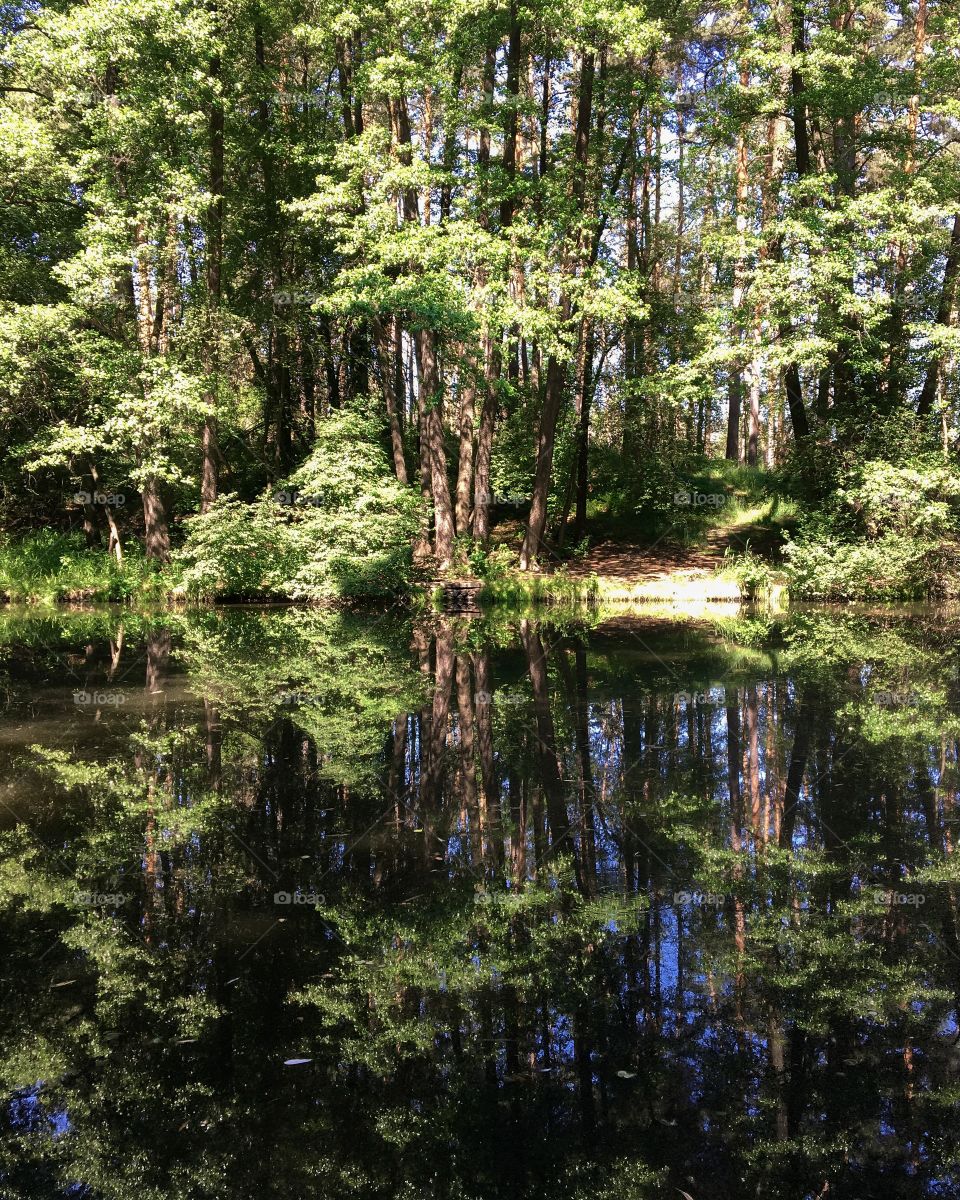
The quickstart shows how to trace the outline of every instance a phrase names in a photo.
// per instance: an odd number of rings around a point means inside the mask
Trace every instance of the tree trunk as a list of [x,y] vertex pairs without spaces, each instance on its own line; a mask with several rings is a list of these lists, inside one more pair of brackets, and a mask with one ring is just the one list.
[[485,361],[483,402],[478,433],[474,475],[473,516],[472,532],[475,539],[485,545],[489,539],[491,494],[490,489],[490,469],[498,401],[497,384],[501,368],[499,344],[488,334],[485,339],[484,356]]
[[455,525],[457,534],[464,535],[470,532],[473,492],[474,458],[474,425],[476,393],[473,363],[468,363],[461,371],[460,405],[459,452],[456,492]]
[[[938,325],[945,328],[950,325],[956,290],[957,279],[960,272],[960,213],[956,213],[954,220],[936,319]],[[931,412],[937,393],[943,357],[942,352],[933,354],[928,364],[917,407],[918,416],[925,417]]]
[[[898,248],[892,285],[888,355],[887,404],[891,412],[899,405],[903,386],[903,370],[907,347],[904,340],[904,322],[909,254],[907,243],[901,239]],[[918,132],[921,78],[926,49],[927,0],[918,0],[914,29],[913,62],[914,90],[907,103],[907,146],[903,168],[908,183],[915,173],[917,130]]]
[[728,380],[728,415],[725,454],[726,459],[738,463],[740,456],[740,427],[742,400],[742,381],[738,371],[733,371]]
[[591,405],[594,387],[593,374],[594,339],[593,322],[588,319],[584,321],[584,347],[580,386],[576,474],[577,482],[574,536],[580,539],[586,531],[589,484],[589,437]]
[[[541,553],[547,513],[557,426],[566,380],[566,367],[552,353],[547,364],[545,393],[538,436],[536,466],[529,518],[520,556],[520,568],[527,571],[535,566]],[[577,209],[582,209],[585,195],[587,159],[592,118],[593,87],[595,56],[591,51],[582,55],[575,131],[572,193]],[[569,295],[564,295],[561,302],[561,324],[566,325],[570,319],[572,306]],[[584,249],[581,245],[576,251],[576,260],[582,259]]]
[[404,484],[408,484],[408,477],[398,407],[398,399],[395,384],[396,346],[398,323],[395,319],[391,322],[393,336],[389,335],[383,323],[378,320],[374,328],[380,378],[389,425],[391,452],[394,469],[398,481]]
[[161,497],[159,480],[153,474],[144,480],[141,490],[144,520],[146,557],[162,564],[169,561],[170,545],[166,511]]
[[[784,0],[780,13],[781,33],[785,51],[792,63],[790,76],[791,88],[791,108],[794,131],[795,164],[798,178],[803,179],[811,173],[810,150],[805,87],[798,60],[805,52],[805,27],[804,0]],[[785,390],[795,441],[801,441],[809,435],[809,426],[803,399],[799,367],[797,363],[789,362],[784,371]],[[789,341],[793,335],[790,319],[780,322],[779,332],[781,340]],[[778,257],[783,249],[778,246]]]
[[421,426],[425,443],[421,445],[421,455],[428,459],[430,474],[430,490],[434,514],[434,538],[433,551],[441,571],[450,566],[454,533],[454,520],[447,471],[447,464],[441,408],[441,383],[438,365],[436,335],[432,330],[422,329],[415,333],[414,340],[420,384]]
[[206,236],[207,330],[207,373],[209,381],[205,398],[208,410],[204,420],[202,440],[202,473],[200,497],[200,512],[207,512],[216,501],[219,487],[219,451],[216,426],[218,398],[219,348],[219,311],[222,289],[223,211],[224,168],[224,111],[222,101],[216,93],[221,77],[221,60],[218,53],[210,59],[209,78],[214,92],[208,120],[209,187],[211,197],[208,212]]
[[520,558],[520,568],[527,571],[536,565],[541,552],[541,545],[545,528],[557,424],[564,391],[566,375],[565,367],[551,354],[548,361],[546,387],[537,444],[536,466],[530,512]]

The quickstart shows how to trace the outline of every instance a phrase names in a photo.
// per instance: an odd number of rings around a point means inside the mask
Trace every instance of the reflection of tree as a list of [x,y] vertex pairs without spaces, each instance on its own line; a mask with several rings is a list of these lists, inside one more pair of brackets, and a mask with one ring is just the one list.
[[[958,1066],[948,1037],[958,998],[955,836],[958,731],[940,663],[894,630],[807,622],[780,630],[779,674],[760,656],[691,632],[632,659],[633,642],[573,641],[524,621],[514,643],[442,622],[410,632],[328,614],[201,614],[172,639],[125,622],[124,639],[82,629],[85,670],[121,677],[129,660],[147,683],[135,713],[106,713],[87,742],[23,754],[19,771],[44,802],[6,842],[0,885],[5,925],[1,1071],[9,1094],[0,1186],[12,1195],[50,1196],[81,1180],[93,1196],[394,1195],[400,1178],[411,1194],[507,1196],[732,1196],[911,1195],[958,1185],[950,1157]],[[899,690],[908,666],[911,686],[931,699],[905,722],[871,700],[877,689]],[[78,904],[77,888],[110,883],[133,898],[113,908]],[[925,892],[922,910],[875,900],[876,891]],[[276,905],[274,892],[318,900]],[[58,1112],[71,1132],[54,1138]]]

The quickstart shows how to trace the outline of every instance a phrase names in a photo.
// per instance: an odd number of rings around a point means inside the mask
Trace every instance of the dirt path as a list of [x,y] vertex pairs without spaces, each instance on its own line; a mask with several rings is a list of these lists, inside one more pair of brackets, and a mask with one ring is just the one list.
[[703,547],[688,548],[662,544],[649,547],[606,541],[593,546],[585,558],[571,562],[568,566],[570,576],[585,577],[593,574],[608,578],[641,582],[665,579],[676,576],[694,577],[712,573],[722,564],[728,548],[740,552],[762,532],[750,526],[709,532]]

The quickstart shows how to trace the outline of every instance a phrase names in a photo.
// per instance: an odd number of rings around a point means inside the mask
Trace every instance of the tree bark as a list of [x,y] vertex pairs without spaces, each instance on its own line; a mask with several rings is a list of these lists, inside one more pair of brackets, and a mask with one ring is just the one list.
[[391,322],[392,333],[388,334],[387,330],[382,321],[377,321],[374,328],[380,379],[389,425],[391,452],[396,478],[403,484],[408,484],[408,477],[398,407],[398,399],[395,384],[395,365],[396,361],[395,346],[398,323],[394,318]]
[[[804,0],[785,0],[781,13],[781,33],[785,49],[793,63],[790,74],[791,88],[791,111],[794,135],[795,165],[798,178],[803,179],[810,174],[811,162],[805,86],[799,64],[796,60],[806,51]],[[803,399],[799,367],[796,362],[789,362],[784,371],[784,385],[795,441],[801,441],[809,435],[809,425]],[[781,340],[789,341],[792,336],[791,320],[787,319],[780,323],[779,332]]]
[[162,564],[169,561],[170,545],[166,511],[161,496],[159,479],[151,473],[144,481],[141,488],[144,522],[146,557]]
[[455,523],[457,535],[470,533],[473,493],[474,455],[474,426],[476,391],[473,364],[468,362],[461,370],[459,438],[459,452],[456,488]]
[[452,558],[452,546],[454,534],[454,521],[447,470],[447,464],[441,406],[441,382],[438,363],[436,334],[433,330],[422,329],[415,332],[414,339],[420,385],[421,425],[422,435],[421,456],[425,455],[429,463],[430,479],[430,490],[434,513],[434,536],[433,551],[441,570],[448,568]]
[[482,544],[486,544],[489,538],[491,493],[490,488],[490,470],[498,401],[497,383],[499,379],[501,367],[499,346],[488,332],[484,344],[484,394],[478,433],[474,475],[473,518],[472,530],[474,538]]
[[[958,276],[960,272],[960,211],[954,219],[936,319],[937,324],[947,328],[951,322]],[[918,403],[917,415],[924,418],[931,412],[936,399],[943,358],[942,353],[935,353],[928,363]]]
[[210,58],[209,79],[213,93],[208,121],[209,185],[210,198],[207,218],[206,245],[207,321],[207,373],[209,381],[205,398],[208,410],[204,420],[202,439],[202,472],[200,496],[200,512],[207,512],[216,501],[219,488],[219,452],[216,422],[218,398],[219,348],[219,312],[222,290],[224,155],[224,110],[222,101],[217,93],[221,77],[221,59],[218,52]]
[[[537,456],[530,512],[520,557],[520,568],[527,571],[535,566],[541,553],[546,521],[557,425],[566,382],[566,367],[552,353],[548,360],[545,393],[537,442]],[[586,171],[592,115],[595,56],[592,51],[582,54],[575,133],[572,193],[576,211],[582,210],[586,184]],[[570,320],[572,307],[569,295],[564,295],[561,302],[560,320],[564,327]],[[577,261],[582,257],[584,247],[578,246],[575,251]]]

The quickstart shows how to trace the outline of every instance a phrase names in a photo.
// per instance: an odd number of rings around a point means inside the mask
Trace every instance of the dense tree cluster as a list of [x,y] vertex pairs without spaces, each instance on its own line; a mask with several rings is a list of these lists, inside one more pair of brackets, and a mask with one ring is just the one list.
[[323,421],[354,405],[382,418],[384,467],[426,500],[418,549],[449,565],[458,538],[485,545],[498,496],[523,497],[522,566],[542,560],[553,533],[584,529],[591,489],[631,498],[645,476],[699,453],[775,467],[797,443],[850,450],[871,430],[910,420],[949,451],[957,428],[955,296],[960,257],[960,12],[936,0],[608,0],[475,0],[386,0],[130,0],[53,1],[4,9],[0,112],[4,205],[0,270],[0,437],[6,452],[0,514],[5,529],[78,524],[120,554],[126,532],[142,533],[148,557],[166,560],[181,517],[211,510],[226,493],[248,504],[280,485],[312,454]]

